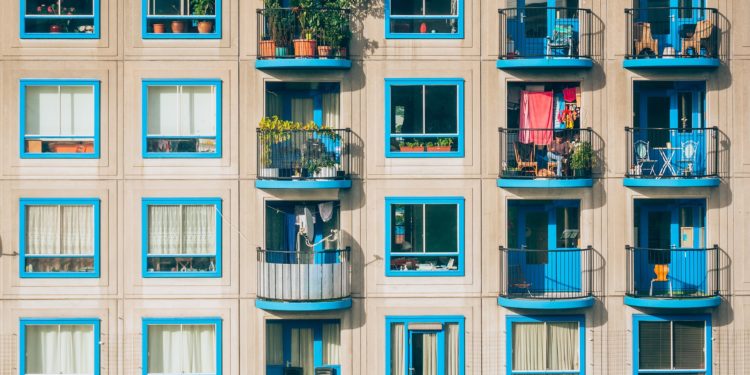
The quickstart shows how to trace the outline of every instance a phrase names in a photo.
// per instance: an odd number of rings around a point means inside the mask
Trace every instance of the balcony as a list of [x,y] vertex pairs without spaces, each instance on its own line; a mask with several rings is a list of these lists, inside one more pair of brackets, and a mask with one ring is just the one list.
[[351,307],[350,276],[350,249],[313,251],[279,251],[257,248],[257,296],[256,307],[267,310],[282,311],[317,311],[347,309]]
[[718,67],[725,58],[725,50],[722,46],[722,30],[727,29],[721,26],[722,19],[715,8],[688,8],[664,7],[656,8],[626,9],[626,32],[628,48],[623,64],[624,68],[697,68],[710,69]]
[[316,8],[296,8],[281,8],[261,9],[257,10],[258,39],[256,68],[261,69],[349,69],[351,65],[348,52],[349,41],[351,37],[350,24],[350,11],[346,9]]
[[591,129],[565,129],[561,130],[543,129],[511,129],[499,128],[500,142],[500,171],[497,183],[499,187],[508,188],[576,188],[589,187],[593,186],[592,170],[595,165],[595,154],[600,151],[599,143]]
[[499,9],[499,54],[496,66],[500,69],[535,68],[589,68],[593,67],[592,52],[592,15],[590,9],[541,7],[526,7],[525,9],[511,8]]
[[719,147],[719,136],[718,127],[706,128],[626,128],[627,156],[627,170],[623,185],[631,187],[714,187],[720,184],[720,167],[718,151]]
[[626,266],[627,288],[624,300],[625,304],[638,307],[663,308],[710,308],[718,306],[721,302],[719,291],[720,283],[719,250],[717,245],[711,248],[683,248],[657,249],[641,248],[626,246]]
[[579,249],[532,250],[527,248],[517,249],[500,247],[501,273],[501,284],[498,305],[510,308],[529,309],[548,309],[552,310],[585,308],[593,306],[598,274],[601,267],[595,267],[595,251],[590,247]]
[[351,156],[349,152],[351,139],[351,129],[333,129],[325,127],[315,127],[307,126],[302,130],[269,129],[257,128],[257,174],[256,187],[270,189],[324,189],[351,188],[350,172]]

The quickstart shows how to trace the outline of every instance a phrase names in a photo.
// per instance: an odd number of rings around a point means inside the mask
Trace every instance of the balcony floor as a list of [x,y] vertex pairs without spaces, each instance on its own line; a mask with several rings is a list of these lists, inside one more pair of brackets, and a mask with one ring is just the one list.
[[532,299],[516,298],[498,297],[498,305],[508,308],[525,309],[550,310],[575,309],[592,307],[595,301],[594,296],[587,296],[587,297],[567,299]]
[[680,187],[716,187],[720,185],[721,180],[717,177],[693,178],[639,178],[627,177],[623,179],[623,185],[627,187],[655,187],[660,188],[667,187],[665,188]]
[[280,59],[261,59],[257,60],[255,65],[257,69],[350,69],[352,64],[350,59],[330,59],[308,58],[284,58]]
[[296,302],[288,301],[275,301],[260,299],[256,300],[255,306],[260,309],[274,311],[306,312],[307,311],[325,311],[349,309],[352,305],[352,299],[349,297],[338,300],[328,301]]
[[719,296],[683,298],[668,298],[641,297],[627,296],[624,296],[624,304],[629,306],[647,308],[676,309],[714,308],[720,305],[721,301],[721,297]]
[[631,69],[648,68],[705,68],[710,69],[717,68],[721,62],[719,58],[699,57],[679,58],[675,58],[648,58],[626,59],[623,62],[623,67]]
[[593,61],[588,58],[553,57],[548,58],[541,57],[539,58],[525,58],[503,59],[498,59],[496,65],[497,69],[532,69],[536,68],[541,69],[559,68],[564,69],[587,69],[593,67]]
[[542,179],[544,178],[526,179],[498,178],[497,181],[497,186],[503,188],[585,188],[593,186],[593,179],[589,178],[573,179]]
[[265,189],[346,189],[351,188],[353,182],[349,179],[343,180],[268,180],[258,179],[255,184],[256,188]]

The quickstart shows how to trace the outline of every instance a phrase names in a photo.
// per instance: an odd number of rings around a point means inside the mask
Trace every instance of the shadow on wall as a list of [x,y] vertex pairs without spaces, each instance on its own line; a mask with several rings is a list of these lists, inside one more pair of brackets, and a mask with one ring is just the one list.
[[371,55],[379,46],[377,42],[365,37],[364,24],[368,18],[385,19],[385,4],[384,0],[351,0],[351,10],[352,21],[351,26],[352,38],[356,43],[357,47],[354,51],[361,50],[362,58]]

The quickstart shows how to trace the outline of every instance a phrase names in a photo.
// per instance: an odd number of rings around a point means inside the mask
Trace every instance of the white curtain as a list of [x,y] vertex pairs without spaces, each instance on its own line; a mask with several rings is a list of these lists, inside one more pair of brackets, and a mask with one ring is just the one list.
[[147,119],[147,135],[176,136],[216,136],[216,113],[215,98],[216,94],[214,86],[149,86],[148,91],[147,106],[148,110]]
[[214,325],[202,324],[195,325],[149,325],[148,330],[148,373],[213,373],[216,369],[216,334]]
[[73,255],[94,254],[94,211],[93,206],[81,206],[39,205],[37,206],[27,206],[26,219],[26,254]]
[[94,88],[90,86],[27,86],[26,91],[25,111],[26,117],[26,135],[65,136],[93,136],[95,125],[95,107]]
[[291,358],[292,366],[303,367],[303,375],[313,375],[314,367],[313,334],[313,330],[309,328],[293,328],[291,331]]
[[390,328],[391,343],[390,348],[390,364],[391,374],[395,375],[399,375],[403,374],[405,366],[404,336],[404,323],[393,323]]
[[266,326],[266,365],[283,365],[283,328],[281,324],[273,323],[268,323]]
[[183,225],[184,231],[183,235],[184,239],[184,252],[190,254],[210,254],[215,252],[216,246],[215,242],[216,236],[216,218],[215,207],[212,205],[184,205]]
[[578,369],[578,347],[577,343],[578,329],[578,324],[575,322],[556,322],[547,324],[548,331],[547,340],[548,351],[547,370],[574,370]]
[[148,226],[149,245],[148,254],[211,254],[215,252],[216,228],[216,209],[214,205],[150,205],[149,210]]
[[25,354],[26,372],[32,374],[94,374],[94,361],[96,346],[93,325],[32,325],[26,326],[26,341]]
[[148,250],[148,254],[178,254],[182,253],[181,248],[181,206],[175,205],[151,205],[148,209],[148,239],[149,243]]
[[332,128],[339,128],[340,124],[339,122],[340,112],[340,96],[338,92],[334,93],[327,93],[322,95],[322,103],[323,121],[323,125],[326,125]]
[[460,373],[459,364],[459,335],[460,333],[458,324],[450,323],[445,325],[445,375],[457,375]]
[[336,323],[322,324],[322,337],[323,353],[322,364],[340,364],[340,324]]
[[291,98],[291,109],[292,121],[299,122],[305,124],[313,121],[313,98]]
[[[423,375],[437,375],[437,359],[438,355],[437,350],[437,333],[426,333],[422,335],[422,363]],[[411,350],[416,350],[413,346]]]
[[545,370],[546,347],[545,338],[545,327],[544,323],[513,323],[512,332],[512,354],[513,370]]

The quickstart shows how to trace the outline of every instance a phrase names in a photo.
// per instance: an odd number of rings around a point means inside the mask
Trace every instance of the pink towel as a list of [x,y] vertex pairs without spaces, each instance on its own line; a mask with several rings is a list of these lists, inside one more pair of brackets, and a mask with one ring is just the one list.
[[[553,101],[553,92],[535,92],[521,91],[520,125],[519,142],[526,144],[533,143],[543,145],[548,144],[552,141]],[[524,129],[549,129],[549,131],[540,131],[538,130],[524,131]]]

